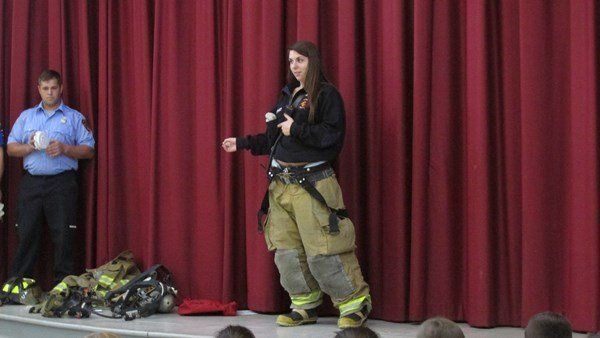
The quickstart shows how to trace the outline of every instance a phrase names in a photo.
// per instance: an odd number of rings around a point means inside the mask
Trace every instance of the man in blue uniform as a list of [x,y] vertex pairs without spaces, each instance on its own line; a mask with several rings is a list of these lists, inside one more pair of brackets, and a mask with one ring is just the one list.
[[18,204],[17,230],[19,237],[19,244],[12,268],[11,277],[31,277],[42,238],[42,228],[44,216],[48,223],[54,247],[54,261],[53,274],[56,284],[66,276],[79,273],[75,269],[75,261],[72,247],[77,229],[76,215],[77,203],[77,190],[76,173],[79,159],[93,158],[95,141],[83,115],[63,103],[61,97],[63,87],[60,74],[52,70],[44,70],[38,80],[38,90],[42,100],[37,106],[23,111],[15,123],[9,135],[7,143],[7,154],[12,157],[23,157],[24,176],[21,182]]

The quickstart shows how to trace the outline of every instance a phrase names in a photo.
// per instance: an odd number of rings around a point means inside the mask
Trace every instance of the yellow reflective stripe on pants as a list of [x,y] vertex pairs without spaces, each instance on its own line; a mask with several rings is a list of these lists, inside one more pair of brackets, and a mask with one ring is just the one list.
[[301,295],[290,295],[292,303],[295,305],[301,306],[304,305],[318,302],[321,298],[322,297],[322,293],[319,289],[310,293]]
[[359,297],[339,304],[340,316],[343,316],[360,311],[360,310],[365,302],[369,304],[371,303],[371,299],[370,295],[366,295],[366,296]]

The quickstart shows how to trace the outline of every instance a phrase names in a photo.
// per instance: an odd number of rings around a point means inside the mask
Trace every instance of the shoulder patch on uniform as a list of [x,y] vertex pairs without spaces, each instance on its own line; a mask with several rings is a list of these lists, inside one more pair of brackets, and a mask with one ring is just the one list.
[[309,103],[308,97],[306,97],[298,104],[299,108],[304,109],[305,109],[309,108],[310,104]]
[[88,124],[86,119],[85,118],[81,120],[81,122],[83,126],[87,131],[91,132],[91,129]]

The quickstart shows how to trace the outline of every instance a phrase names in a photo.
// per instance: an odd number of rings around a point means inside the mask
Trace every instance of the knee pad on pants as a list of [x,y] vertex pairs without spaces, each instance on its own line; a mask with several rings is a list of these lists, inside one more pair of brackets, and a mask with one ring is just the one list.
[[319,255],[317,256],[308,257],[308,263],[312,274],[318,282],[321,289],[331,297],[338,300],[343,299],[347,297],[354,292],[355,288],[345,270],[341,259],[339,255]]
[[312,291],[307,282],[303,272],[301,258],[298,250],[292,249],[278,249],[275,253],[275,262],[280,273],[280,278],[281,284],[289,294],[299,294],[308,293]]

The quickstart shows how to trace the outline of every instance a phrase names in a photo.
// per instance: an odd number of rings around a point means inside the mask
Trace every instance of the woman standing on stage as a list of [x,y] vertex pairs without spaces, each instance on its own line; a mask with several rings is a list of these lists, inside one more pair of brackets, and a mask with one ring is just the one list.
[[[355,253],[355,238],[354,227],[345,209],[341,191],[331,164],[336,160],[342,148],[345,131],[344,104],[339,92],[325,77],[318,50],[312,42],[300,41],[288,48],[289,70],[287,74],[287,82],[274,109],[266,114],[267,126],[265,133],[225,139],[222,145],[226,152],[234,152],[238,149],[248,149],[254,155],[270,155],[268,213],[264,227],[265,237],[269,250],[275,250],[275,262],[281,275],[281,283],[291,298],[291,312],[277,317],[277,325],[292,326],[317,323],[317,308],[322,302],[323,292],[327,293],[341,313],[337,324],[341,328],[362,326],[371,310],[371,299],[368,286],[364,280]],[[267,209],[265,202],[262,210]]]

